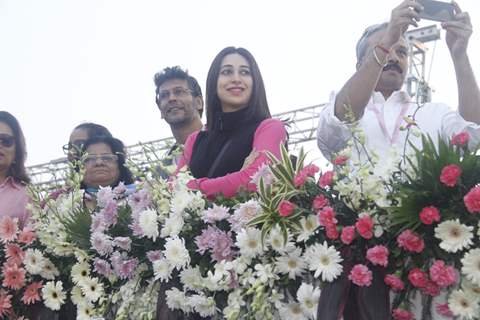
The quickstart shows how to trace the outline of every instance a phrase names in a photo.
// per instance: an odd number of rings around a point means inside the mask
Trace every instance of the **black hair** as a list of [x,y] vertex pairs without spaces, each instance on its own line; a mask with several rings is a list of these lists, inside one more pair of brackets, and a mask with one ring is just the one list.
[[112,135],[108,129],[105,126],[98,124],[90,122],[85,122],[87,123],[82,123],[76,126],[74,129],[75,130],[79,129],[84,130],[87,132],[87,137],[89,138],[98,137],[96,136],[112,137]]

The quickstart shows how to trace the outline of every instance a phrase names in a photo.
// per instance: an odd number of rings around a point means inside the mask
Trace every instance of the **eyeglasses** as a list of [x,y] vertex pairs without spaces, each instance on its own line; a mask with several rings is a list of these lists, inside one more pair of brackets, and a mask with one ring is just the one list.
[[191,94],[192,90],[186,89],[182,87],[176,87],[171,90],[163,90],[159,92],[158,91],[157,98],[158,100],[163,101],[169,99],[171,94],[176,97],[178,98],[182,98],[187,96],[187,95]]
[[86,157],[84,161],[85,163],[85,165],[91,165],[95,164],[99,160],[104,163],[108,164],[112,164],[117,162],[118,160],[118,155],[112,154],[101,154],[97,155],[91,154]]
[[79,153],[82,149],[83,145],[85,144],[86,140],[77,140],[72,143],[68,143],[63,146],[62,147],[64,154],[68,155],[70,153]]
[[15,138],[13,136],[6,134],[0,134],[0,143],[3,147],[8,148],[12,147],[13,146],[15,142]]

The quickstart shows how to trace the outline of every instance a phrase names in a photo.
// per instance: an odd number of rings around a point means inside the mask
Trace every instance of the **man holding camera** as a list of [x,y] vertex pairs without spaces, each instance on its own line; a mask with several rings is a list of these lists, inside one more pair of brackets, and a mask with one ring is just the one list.
[[[400,130],[414,123],[422,133],[429,134],[435,142],[439,133],[443,139],[450,139],[454,134],[465,131],[470,134],[470,146],[476,146],[480,141],[480,91],[475,79],[467,53],[468,42],[472,33],[472,26],[468,13],[462,11],[456,3],[442,5],[452,5],[452,19],[441,24],[446,31],[446,42],[453,61],[458,91],[458,111],[454,111],[444,104],[436,103],[427,103],[421,106],[411,102],[407,93],[401,90],[407,73],[409,53],[408,45],[404,35],[409,26],[417,26],[420,16],[424,17],[424,8],[418,1],[406,0],[392,11],[389,22],[367,28],[356,46],[357,56],[357,70],[337,94],[332,94],[330,102],[320,113],[317,135],[318,146],[327,158],[332,160],[336,153],[345,148],[352,137],[350,123],[356,123],[364,132],[366,153],[384,157],[394,150],[399,154],[403,153],[407,139],[415,145],[421,148],[421,137],[409,134],[407,130]],[[368,320],[366,319],[386,320],[391,318],[390,308],[389,291],[384,283],[382,269],[375,269],[371,287],[354,287],[345,276],[323,288],[319,304],[317,318],[322,320],[353,319]],[[416,318],[421,319],[421,303],[415,303]],[[433,319],[441,319],[432,309]],[[408,124],[404,119],[409,116],[413,119]],[[360,159],[364,159],[365,151],[361,151]],[[423,314],[429,314],[429,308]]]

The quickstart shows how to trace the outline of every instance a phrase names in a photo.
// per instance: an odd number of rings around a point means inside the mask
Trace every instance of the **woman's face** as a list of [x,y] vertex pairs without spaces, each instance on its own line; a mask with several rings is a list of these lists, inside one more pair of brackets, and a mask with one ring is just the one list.
[[9,125],[5,123],[0,121],[0,171],[6,173],[13,163],[15,159],[16,148],[15,139],[13,132]]
[[231,112],[239,110],[247,106],[252,94],[253,79],[251,74],[250,65],[246,59],[241,55],[237,53],[227,55],[223,58],[217,83],[217,94],[224,112]]
[[118,181],[120,174],[118,164],[118,156],[113,153],[109,145],[102,143],[91,144],[86,150],[87,154],[85,161],[85,174],[83,182],[88,187],[92,187],[97,188],[101,186],[104,187],[114,184]]
[[68,160],[71,162],[75,160],[80,158],[82,147],[85,143],[88,138],[88,134],[86,130],[82,129],[75,129],[71,134],[69,140],[68,147],[66,151]]

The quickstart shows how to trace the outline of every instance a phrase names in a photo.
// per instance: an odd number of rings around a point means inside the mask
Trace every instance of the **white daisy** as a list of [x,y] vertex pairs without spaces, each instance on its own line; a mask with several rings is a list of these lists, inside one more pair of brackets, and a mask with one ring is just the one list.
[[198,313],[203,317],[207,317],[212,316],[215,314],[216,309],[216,305],[214,299],[211,297],[207,297],[203,295],[197,295],[193,295],[192,296],[188,298],[188,302],[187,303],[194,308],[194,310]]
[[302,217],[300,221],[301,227],[302,228],[298,236],[297,237],[297,242],[307,241],[319,226],[318,216],[312,214],[307,217]]
[[328,246],[327,241],[322,244],[315,244],[309,247],[305,252],[304,257],[309,266],[310,271],[315,271],[314,277],[322,276],[322,281],[330,282],[337,278],[342,272],[343,268],[341,264],[339,263],[343,261],[338,251],[332,246]]
[[448,300],[448,305],[453,314],[460,317],[468,319],[472,319],[477,316],[480,312],[478,302],[480,301],[474,295],[468,294],[461,290],[458,290],[453,292],[450,296]]
[[73,282],[78,285],[82,283],[89,278],[90,274],[90,266],[86,261],[77,263],[72,267],[71,272],[71,277]]
[[98,281],[98,278],[89,278],[80,283],[80,285],[83,293],[87,300],[91,302],[95,302],[102,296],[104,292],[103,288],[103,284]]
[[288,274],[290,279],[294,279],[302,275],[305,270],[307,266],[306,263],[301,256],[302,252],[301,248],[296,248],[295,250],[277,258],[275,264],[279,273]]
[[24,263],[25,267],[28,272],[29,273],[33,275],[39,274],[42,270],[45,264],[45,259],[42,254],[40,250],[36,249],[30,249],[32,248],[25,250],[25,254]]
[[241,231],[237,236],[236,242],[236,246],[239,247],[241,255],[245,256],[249,258],[252,257],[252,258],[263,252],[263,248],[261,240],[261,230],[254,228],[246,228]]
[[59,310],[61,305],[64,303],[66,296],[65,292],[63,292],[62,281],[53,282],[55,281],[48,281],[42,289],[42,297],[44,301],[45,306],[52,310]]
[[445,221],[439,224],[435,229],[435,237],[441,240],[440,247],[446,251],[454,253],[458,251],[468,247],[474,243],[472,242],[473,236],[473,232],[472,234],[473,227],[464,225],[459,222],[459,218],[455,220],[451,220]]
[[297,299],[301,305],[303,310],[306,316],[310,319],[315,318],[317,313],[317,308],[320,296],[320,288],[314,288],[313,285],[302,283],[299,288],[297,292]]
[[476,248],[471,250],[465,254],[461,261],[463,266],[461,270],[464,275],[472,282],[477,285],[480,285],[480,249]]
[[70,292],[70,298],[73,304],[78,305],[87,303],[87,302],[84,295],[83,294],[82,289],[78,286],[74,286]]
[[480,285],[475,284],[468,280],[469,279],[464,279],[461,286],[462,290],[467,294],[471,294],[469,295],[475,296],[480,299]]
[[161,282],[165,281],[165,282],[169,280],[170,279],[173,268],[167,260],[163,258],[159,259],[158,259],[153,262],[153,269],[155,280],[161,279],[160,280]]
[[285,304],[281,306],[280,311],[280,315],[281,319],[286,320],[307,320],[308,318],[304,315],[304,311],[300,303],[288,303],[290,304]]
[[151,239],[152,239],[154,242],[159,235],[158,224],[158,216],[155,210],[148,209],[143,211],[139,214],[139,225],[142,231],[144,236]]
[[43,268],[40,274],[42,277],[48,280],[54,280],[55,278],[56,277],[60,275],[59,271],[56,267],[49,259],[45,258]]
[[172,266],[179,270],[190,262],[190,257],[188,251],[185,247],[185,243],[183,239],[176,237],[172,238],[166,238],[165,250],[163,252],[165,257],[169,262]]
[[287,239],[285,239],[283,234],[279,226],[275,224],[275,227],[271,230],[269,235],[268,238],[268,242],[272,248],[273,249],[278,252],[278,253],[283,254],[290,251],[294,249],[295,247],[293,244],[290,240],[291,239],[291,235],[287,233]]
[[77,306],[77,320],[88,320],[95,319],[93,316],[95,315],[93,306],[92,305],[92,304],[86,302],[78,305]]

